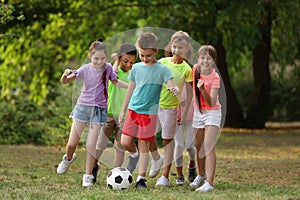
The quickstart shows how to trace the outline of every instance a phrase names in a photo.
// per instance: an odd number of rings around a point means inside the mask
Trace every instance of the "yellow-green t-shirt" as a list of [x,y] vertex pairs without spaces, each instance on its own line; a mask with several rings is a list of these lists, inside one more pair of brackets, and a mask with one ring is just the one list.
[[173,63],[171,57],[161,58],[159,61],[168,67],[174,77],[175,82],[179,88],[179,96],[173,96],[173,94],[167,90],[167,86],[165,83],[162,89],[159,106],[161,107],[159,108],[176,108],[180,102],[182,90],[185,82],[192,82],[192,69],[187,62],[183,61],[182,63],[178,64]]

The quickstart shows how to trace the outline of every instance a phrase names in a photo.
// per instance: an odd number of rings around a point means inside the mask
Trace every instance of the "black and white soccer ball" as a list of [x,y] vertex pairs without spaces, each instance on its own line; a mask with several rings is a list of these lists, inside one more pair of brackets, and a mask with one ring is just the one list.
[[107,177],[107,185],[110,189],[117,190],[125,190],[130,188],[133,181],[133,178],[131,173],[128,169],[121,167],[115,167],[117,168],[113,168],[109,173]]

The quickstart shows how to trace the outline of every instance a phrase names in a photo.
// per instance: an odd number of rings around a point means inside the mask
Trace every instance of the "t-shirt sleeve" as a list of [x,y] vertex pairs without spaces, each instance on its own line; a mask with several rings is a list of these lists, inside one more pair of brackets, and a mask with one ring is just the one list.
[[117,79],[117,72],[114,70],[113,69],[111,65],[110,64],[106,64],[108,65],[106,69],[108,72],[109,70],[109,80],[113,80]]
[[128,79],[134,82],[135,82],[135,74],[136,70],[135,69],[135,65],[133,65],[133,66],[129,73]]
[[173,78],[174,77],[169,69],[165,66],[163,68],[163,76],[164,74],[163,78],[165,83],[169,80]]
[[192,82],[193,81],[193,77],[192,73],[193,75],[193,70],[188,66],[186,67],[188,67],[185,74],[185,81],[188,82]]
[[78,82],[84,79],[84,74],[86,69],[86,65],[81,66],[79,69],[73,71],[73,73],[77,74],[76,75],[76,81],[78,81]]
[[216,72],[214,78],[213,76],[212,84],[212,88],[220,88],[220,77]]

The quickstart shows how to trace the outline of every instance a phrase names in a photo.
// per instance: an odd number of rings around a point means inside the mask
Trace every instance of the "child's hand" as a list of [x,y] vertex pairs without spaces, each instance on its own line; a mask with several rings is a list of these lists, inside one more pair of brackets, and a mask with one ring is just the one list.
[[197,88],[198,86],[199,90],[204,90],[205,89],[204,86],[204,82],[200,79],[198,79]]
[[74,70],[66,69],[63,74],[63,77],[66,77],[73,73],[72,71]]
[[118,118],[118,123],[120,124],[124,124],[125,119],[124,121],[125,112],[121,111],[121,112]]
[[116,53],[112,53],[111,58],[112,60],[117,61],[118,59],[118,54]]
[[168,89],[174,96],[178,96],[179,92],[179,88],[177,86],[175,87],[168,88]]

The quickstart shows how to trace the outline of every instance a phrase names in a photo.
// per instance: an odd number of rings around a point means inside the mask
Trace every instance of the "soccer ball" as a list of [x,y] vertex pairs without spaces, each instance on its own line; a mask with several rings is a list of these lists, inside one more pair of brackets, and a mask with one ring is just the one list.
[[133,183],[133,179],[132,175],[128,169],[121,167],[115,167],[117,168],[113,168],[109,173],[107,177],[107,185],[110,189],[117,190],[125,190],[131,187],[132,181]]

